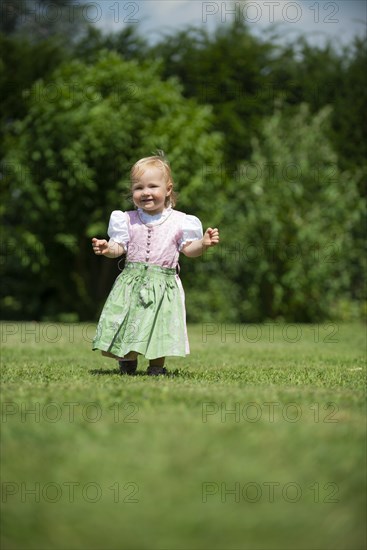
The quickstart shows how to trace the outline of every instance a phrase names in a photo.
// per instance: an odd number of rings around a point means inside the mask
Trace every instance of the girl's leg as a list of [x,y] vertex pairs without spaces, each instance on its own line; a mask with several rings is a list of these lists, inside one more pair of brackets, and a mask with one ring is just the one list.
[[137,369],[137,361],[138,353],[136,352],[129,352],[129,353],[119,360],[119,366],[121,375],[122,374],[127,374],[131,375],[135,374],[135,373]]
[[137,360],[138,354],[137,352],[132,351],[130,352],[122,358],[123,360],[130,361]]
[[130,360],[136,360],[139,354],[136,352],[130,352],[126,355],[124,357],[120,357],[116,355],[109,352],[103,351],[102,350],[102,355],[107,357],[119,360],[125,360],[129,361]]
[[138,352],[130,352],[122,358],[115,355],[109,352],[102,351],[102,355],[110,358],[117,359],[119,363],[120,373],[123,374],[135,374],[137,367],[137,362]]
[[165,358],[166,357],[160,357],[162,358],[157,358],[149,361],[149,366],[147,371],[148,375],[163,375],[167,373],[166,369],[164,368]]
[[149,361],[149,366],[152,367],[164,367],[165,361],[165,357],[161,357],[161,358],[154,359]]

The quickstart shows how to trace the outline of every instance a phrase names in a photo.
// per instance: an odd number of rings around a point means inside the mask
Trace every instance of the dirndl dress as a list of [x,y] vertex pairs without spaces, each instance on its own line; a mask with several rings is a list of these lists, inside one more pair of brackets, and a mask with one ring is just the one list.
[[[186,356],[190,351],[187,333],[184,291],[177,270],[180,247],[189,242],[202,237],[202,228],[200,220],[168,207],[161,216],[149,216],[140,210],[127,212],[115,211],[111,214],[109,233],[110,239],[123,245],[127,250],[125,266],[122,272],[117,278],[103,308],[97,327],[92,350],[101,350],[121,359],[131,351],[141,354],[148,359],[170,356]],[[185,225],[192,227],[185,230]]]

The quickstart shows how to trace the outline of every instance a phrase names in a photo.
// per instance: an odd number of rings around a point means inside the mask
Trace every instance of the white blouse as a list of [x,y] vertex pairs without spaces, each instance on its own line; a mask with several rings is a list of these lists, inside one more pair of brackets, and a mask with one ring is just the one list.
[[[122,210],[116,210],[111,213],[108,229],[108,234],[111,240],[124,246],[126,251],[128,247],[129,239],[128,229],[125,214]],[[201,222],[197,217],[190,215],[185,215],[183,223],[183,236],[179,243],[179,251],[185,245],[196,240],[200,240],[203,236],[203,230]],[[172,208],[168,207],[161,213],[154,215],[147,214],[142,209],[138,208],[139,216],[143,222],[154,225],[168,216]]]

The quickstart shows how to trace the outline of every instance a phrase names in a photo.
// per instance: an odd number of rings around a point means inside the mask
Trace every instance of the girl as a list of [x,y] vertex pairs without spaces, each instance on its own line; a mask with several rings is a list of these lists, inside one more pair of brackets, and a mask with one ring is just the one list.
[[126,262],[124,270],[117,278],[104,306],[93,342],[93,350],[100,349],[103,355],[118,359],[121,374],[135,374],[137,367],[137,356],[142,353],[149,361],[148,375],[167,374],[164,366],[165,356],[184,356],[189,353],[183,288],[178,273],[178,260],[180,251],[188,257],[198,257],[209,247],[217,245],[219,241],[219,230],[210,228],[203,234],[201,222],[196,217],[174,210],[176,199],[169,163],[161,156],[151,156],[137,161],[131,171],[131,187],[133,203],[138,210],[122,212],[118,210],[111,213],[108,231],[110,240],[92,238],[92,246],[95,254],[113,258],[126,254]]

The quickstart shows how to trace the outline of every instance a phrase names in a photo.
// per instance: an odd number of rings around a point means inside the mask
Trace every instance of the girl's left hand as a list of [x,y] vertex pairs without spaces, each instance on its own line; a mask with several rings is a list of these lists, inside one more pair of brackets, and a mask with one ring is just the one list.
[[205,233],[203,237],[203,245],[209,247],[217,245],[219,242],[219,231],[217,228],[211,229],[213,228],[208,228]]

